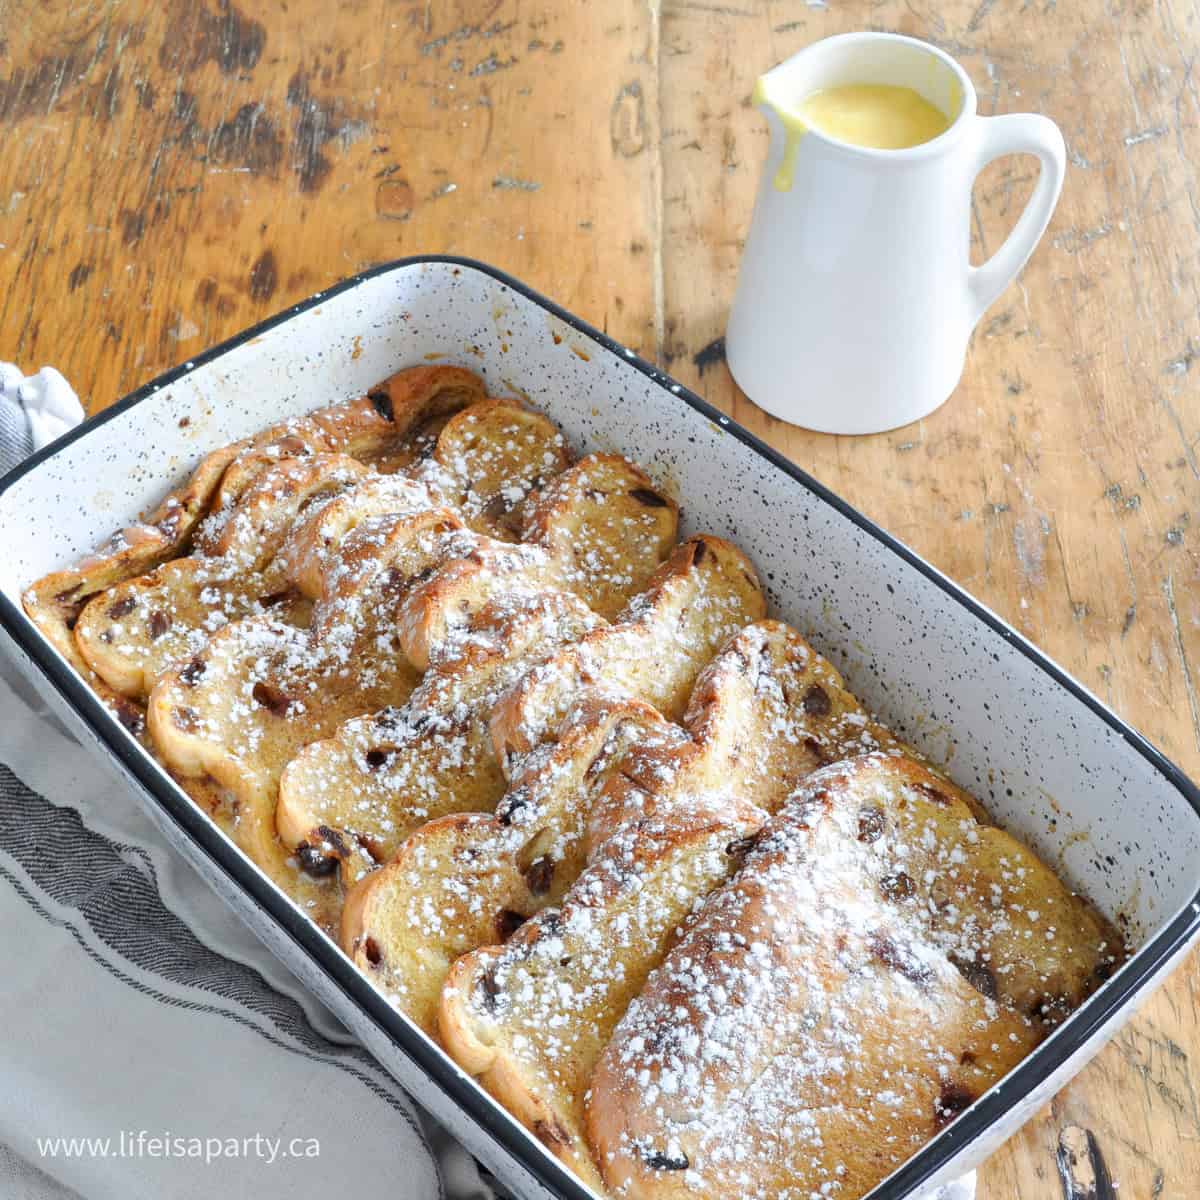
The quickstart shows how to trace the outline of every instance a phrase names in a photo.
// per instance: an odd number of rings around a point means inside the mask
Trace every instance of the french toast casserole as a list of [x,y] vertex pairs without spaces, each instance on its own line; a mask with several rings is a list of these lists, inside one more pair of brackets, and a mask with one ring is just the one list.
[[335,941],[370,981],[598,1193],[632,1197],[743,1197],[856,1200],[1007,1073],[1120,964],[1125,950],[1115,928],[1027,847],[992,823],[979,803],[872,717],[801,633],[771,618],[753,564],[729,541],[703,533],[678,541],[678,503],[639,467],[616,453],[573,455],[554,424],[519,400],[490,398],[478,376],[455,366],[404,369],[368,393],[210,453],[143,523],[120,531],[83,562],[33,583],[23,604],[43,633],[212,820]]

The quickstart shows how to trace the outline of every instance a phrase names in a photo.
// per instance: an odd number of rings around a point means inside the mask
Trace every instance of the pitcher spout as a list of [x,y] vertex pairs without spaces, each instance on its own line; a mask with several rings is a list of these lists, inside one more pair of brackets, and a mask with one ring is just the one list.
[[773,187],[779,191],[791,191],[799,149],[807,130],[787,87],[787,69],[790,64],[790,59],[757,78],[751,97],[752,102],[764,115],[770,130],[772,151],[771,158],[776,159],[775,149],[781,147],[778,157],[779,164],[773,176]]

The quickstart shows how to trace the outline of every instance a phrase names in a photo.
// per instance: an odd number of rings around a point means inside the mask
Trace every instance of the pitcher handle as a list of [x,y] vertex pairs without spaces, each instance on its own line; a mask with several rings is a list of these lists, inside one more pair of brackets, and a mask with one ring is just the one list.
[[977,117],[976,152],[971,182],[986,165],[1002,156],[1015,153],[1029,153],[1037,156],[1040,166],[1038,182],[1025,208],[1002,246],[983,265],[969,268],[968,289],[974,308],[974,322],[978,320],[1013,280],[1028,259],[1044,232],[1057,203],[1064,181],[1066,157],[1063,137],[1057,125],[1046,117],[1034,114],[1006,114],[993,117]]

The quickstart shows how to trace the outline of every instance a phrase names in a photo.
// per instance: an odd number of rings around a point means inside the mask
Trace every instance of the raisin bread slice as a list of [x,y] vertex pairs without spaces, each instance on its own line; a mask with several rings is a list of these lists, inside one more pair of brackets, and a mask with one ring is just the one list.
[[403,645],[415,667],[424,671],[433,657],[469,628],[474,613],[500,592],[558,589],[578,594],[600,615],[614,620],[669,553],[677,538],[678,506],[654,489],[651,479],[638,467],[616,454],[590,454],[557,476],[528,501],[522,525],[522,548],[486,548],[451,566],[414,591],[406,603],[401,617]]
[[132,699],[144,699],[165,668],[199,650],[212,632],[229,622],[269,611],[279,620],[303,625],[311,607],[275,564],[275,556],[293,521],[308,503],[345,490],[365,474],[366,468],[348,456],[320,454],[300,459],[287,459],[263,470],[238,501],[211,555],[196,554],[171,560],[151,572],[109,588],[92,599],[83,610],[73,633],[83,659],[108,685]]
[[[1078,1004],[1100,966],[1111,969],[1114,947],[1104,922],[1069,894],[1030,851],[1005,833],[977,823],[968,807],[945,792],[940,779],[906,756],[873,754],[820,770],[742,849],[742,865],[733,880],[707,898],[620,1022],[588,1082],[587,1133],[606,1184],[617,1194],[640,1198],[733,1194],[799,1200],[815,1195],[862,1196],[1020,1061],[1044,1034],[1020,983],[1032,967],[1056,995],[1063,971],[1080,958],[1088,963],[1070,996]],[[1054,944],[1040,935],[1057,922]]]
[[512,399],[485,399],[453,415],[438,434],[432,454],[410,469],[413,477],[425,480],[438,491],[443,502],[457,509],[470,529],[501,540],[517,540],[527,499],[568,466],[572,457],[564,438],[549,419]]
[[[569,652],[569,647],[599,637],[606,641],[610,663],[623,669],[633,688],[649,684],[634,663],[618,663],[617,655],[660,643],[676,646],[670,658],[673,677],[689,685],[717,648],[725,630],[709,618],[704,602],[713,590],[713,570],[698,565],[695,553],[676,554],[661,570],[643,603],[635,603],[637,617],[634,626],[613,625],[537,647],[538,651],[508,661],[505,673],[494,678],[465,674],[481,681],[469,707],[455,701],[453,755],[438,741],[423,742],[425,725],[386,715],[351,722],[329,738],[308,747],[287,772],[280,790],[278,828],[288,845],[315,848],[328,845],[356,879],[365,865],[360,857],[338,854],[339,840],[348,847],[356,840],[375,848],[377,859],[390,857],[404,837],[427,819],[457,811],[492,809],[504,793],[503,778],[486,726],[497,702],[496,678],[507,688]],[[754,615],[761,595],[746,588],[730,593],[721,609],[723,620],[740,624]],[[477,636],[473,629],[457,641],[458,649],[447,661],[452,679],[463,674]],[[569,702],[562,679],[558,698],[565,710]],[[573,677],[576,692],[586,686],[583,676]],[[441,663],[434,663],[434,678],[441,678]],[[734,558],[741,581],[741,555]],[[721,561],[711,552],[707,562]]]
[[646,590],[632,601],[619,622],[565,649],[528,674],[498,702],[490,724],[497,757],[509,774],[519,758],[553,734],[580,689],[595,683],[640,697],[672,720],[680,718],[699,673],[730,635],[765,614],[765,597],[750,562],[738,548],[714,535],[700,534],[681,544],[650,580]]
[[341,926],[341,945],[378,990],[429,1033],[436,1036],[436,1014],[442,985],[454,959],[481,946],[504,942],[528,917],[558,901],[584,867],[583,816],[588,796],[619,763],[631,745],[657,732],[682,736],[651,707],[632,698],[593,692],[579,698],[555,740],[529,755],[496,812],[448,815],[423,825],[407,838],[391,862],[365,877],[347,893]]
[[491,751],[486,720],[496,696],[521,674],[564,643],[576,640],[603,622],[581,600],[564,592],[550,592],[498,601],[486,608],[455,656],[440,661],[427,672],[406,704],[344,722],[332,737],[309,744],[288,763],[280,782],[275,824],[285,845],[295,850],[310,871],[322,874],[340,867],[347,885],[393,856],[406,836],[425,821],[452,813],[491,810],[504,789],[504,779]]

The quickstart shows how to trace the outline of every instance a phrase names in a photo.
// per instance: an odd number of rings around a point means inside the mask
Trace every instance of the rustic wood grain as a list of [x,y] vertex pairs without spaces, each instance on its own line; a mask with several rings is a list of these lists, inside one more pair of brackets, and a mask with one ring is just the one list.
[[[239,6],[225,0],[0,0],[0,358],[61,367],[95,410],[198,350],[360,268],[407,253],[458,251],[508,269],[664,365],[903,538],[1041,645],[1194,775],[1200,775],[1200,179],[1200,95],[1193,68],[1200,45],[1200,11],[1183,0],[791,0],[615,0],[594,4],[450,0],[291,0]],[[959,392],[933,417],[891,434],[855,440],[807,434],[761,414],[731,384],[719,344],[766,137],[747,96],[757,73],[815,38],[857,27],[895,30],[934,40],[962,59],[979,88],[982,112],[1040,110],[1062,125],[1072,165],[1058,213],[1033,262],[980,325]],[[1084,1190],[1094,1154],[1122,1197],[1193,1200],[1200,1175],[1200,1109],[1190,1055],[1200,1051],[1197,960],[1194,956],[1090,1068],[982,1170],[980,1200],[1055,1200]],[[995,249],[1031,187],[1031,166],[1016,158],[991,166],[977,184],[972,235],[977,258]]]

